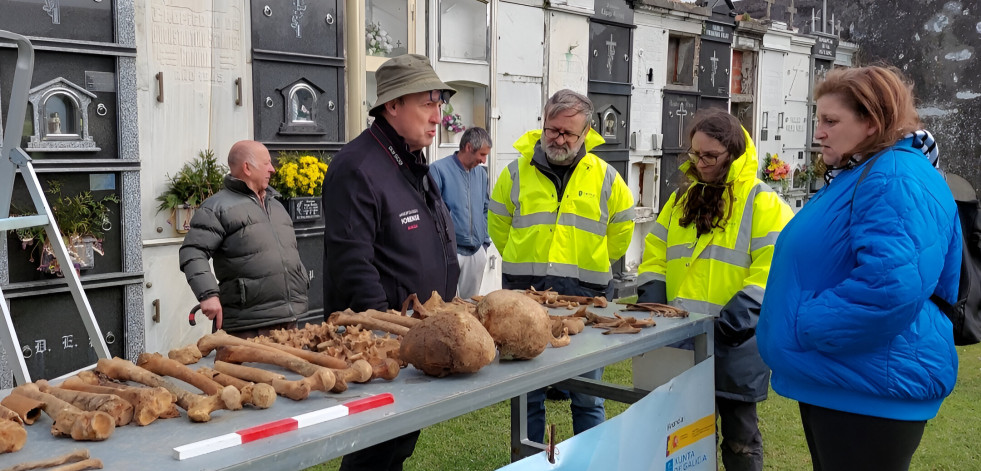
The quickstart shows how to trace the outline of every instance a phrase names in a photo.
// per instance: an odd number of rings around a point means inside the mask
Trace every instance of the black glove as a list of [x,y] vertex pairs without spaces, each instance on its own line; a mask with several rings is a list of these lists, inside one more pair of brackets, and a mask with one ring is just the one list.
[[667,304],[666,293],[666,282],[659,280],[652,280],[638,287],[638,303],[656,303]]
[[759,318],[761,306],[759,302],[753,299],[743,291],[739,291],[726,305],[720,312],[720,316],[715,323],[715,338],[717,342],[731,346],[738,346],[753,337]]

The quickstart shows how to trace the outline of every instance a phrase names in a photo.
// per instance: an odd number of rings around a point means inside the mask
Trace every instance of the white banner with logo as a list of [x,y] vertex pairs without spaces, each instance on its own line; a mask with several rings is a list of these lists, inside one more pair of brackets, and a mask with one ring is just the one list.
[[714,361],[703,361],[659,387],[619,415],[596,427],[558,444],[554,464],[548,462],[544,452],[540,453],[503,467],[501,471],[586,470],[714,471],[716,466],[715,414],[714,397]]

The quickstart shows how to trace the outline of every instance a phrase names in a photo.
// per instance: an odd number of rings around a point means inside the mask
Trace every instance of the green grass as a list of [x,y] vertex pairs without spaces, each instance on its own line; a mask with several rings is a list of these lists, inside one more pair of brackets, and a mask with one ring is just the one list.
[[[479,471],[494,470],[509,463],[509,402],[502,402],[424,429],[413,456],[406,462],[406,471],[440,470]],[[936,471],[961,470],[981,470],[981,449],[978,445],[977,425],[981,418],[981,344],[969,347],[958,347],[960,366],[958,382],[953,394],[944,402],[937,418],[928,422],[921,444],[913,458],[911,469]],[[796,402],[780,397],[771,391],[770,398],[759,405],[760,424],[764,440],[765,468],[771,470],[810,470],[810,461],[801,426]],[[556,424],[558,438],[563,441],[572,435],[571,420],[567,402],[547,401],[547,422]],[[631,384],[630,361],[624,361],[606,368],[604,380],[620,384]],[[626,409],[628,405],[607,400],[607,415],[611,418]],[[335,471],[339,468],[340,458],[311,468],[307,471]]]

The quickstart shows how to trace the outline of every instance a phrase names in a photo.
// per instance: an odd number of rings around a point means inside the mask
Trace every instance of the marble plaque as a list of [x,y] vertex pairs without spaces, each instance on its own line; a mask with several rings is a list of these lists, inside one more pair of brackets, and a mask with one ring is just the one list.
[[153,199],[165,189],[167,175],[175,174],[184,163],[193,159],[200,151],[211,149],[223,161],[234,141],[251,138],[251,74],[247,61],[250,54],[246,16],[248,6],[237,0],[148,0],[141,15],[137,16],[137,43],[143,53],[137,56],[138,79],[140,86],[140,145],[146,155],[142,156],[146,171],[141,174],[143,209],[143,238],[148,239],[174,237],[177,233],[167,221],[169,214],[158,213]]

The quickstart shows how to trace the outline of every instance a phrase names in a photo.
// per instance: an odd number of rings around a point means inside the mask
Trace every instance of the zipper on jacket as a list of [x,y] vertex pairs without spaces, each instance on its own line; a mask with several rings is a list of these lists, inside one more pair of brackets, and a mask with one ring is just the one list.
[[[277,241],[278,250],[282,261],[283,273],[286,290],[286,302],[291,321],[296,322],[297,316],[293,309],[292,302],[292,292],[289,280],[289,271],[286,262],[286,258],[283,249],[282,241],[271,219],[268,203],[264,206],[258,202],[258,195],[253,194],[252,198],[263,211],[267,217],[266,221]],[[268,199],[273,198],[268,195]]]
[[[448,267],[452,257],[452,261],[456,261],[456,252],[455,247],[449,247],[450,238],[447,225],[442,213],[436,205],[437,201],[435,199],[432,209],[428,202],[428,197],[424,197],[424,205],[430,213],[436,225],[436,231],[441,237],[441,247],[444,253],[444,279],[446,284],[447,294],[451,288],[449,277],[449,271]],[[446,208],[445,202],[440,199],[438,202],[443,203],[444,208]],[[448,253],[449,248],[453,253]],[[456,284],[451,285],[454,289]],[[447,216],[449,211],[447,207]]]
[[472,183],[471,178],[472,176],[470,171],[467,171],[467,187],[468,205],[467,205],[469,217],[469,227],[470,233],[468,237],[468,243],[476,231],[474,226],[473,219],[472,194]]

